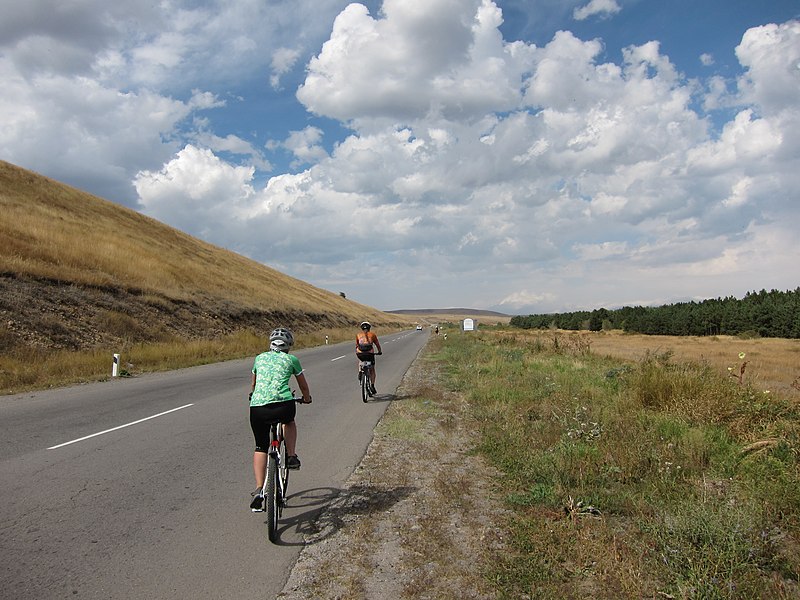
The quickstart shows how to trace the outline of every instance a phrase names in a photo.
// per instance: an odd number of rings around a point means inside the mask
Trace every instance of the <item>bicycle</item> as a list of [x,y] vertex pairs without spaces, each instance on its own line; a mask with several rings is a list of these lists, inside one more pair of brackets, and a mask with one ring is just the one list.
[[[283,424],[278,422],[270,423],[270,448],[267,454],[267,463],[265,477],[262,491],[265,507],[261,510],[253,509],[254,512],[267,512],[268,537],[272,543],[277,542],[278,523],[286,503],[288,484],[289,470],[286,466],[286,448],[283,436]],[[303,404],[303,397],[297,397],[293,395],[293,400],[298,403]]]
[[[375,395],[371,384],[371,372],[374,367],[373,362],[368,360],[359,360],[359,378],[362,402],[367,403],[369,398]],[[377,355],[383,354],[379,352],[374,355]]]

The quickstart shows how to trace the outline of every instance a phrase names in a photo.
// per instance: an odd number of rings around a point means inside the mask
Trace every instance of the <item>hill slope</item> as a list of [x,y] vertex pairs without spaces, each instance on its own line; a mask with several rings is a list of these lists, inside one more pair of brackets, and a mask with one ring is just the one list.
[[404,318],[386,314],[288,276],[242,256],[204,242],[129,209],[4,162],[0,160],[0,353],[18,346],[45,348],[87,349],[122,340],[127,342],[211,338],[240,329],[249,329],[261,334],[280,323],[302,331],[331,327],[349,327],[366,318],[378,324],[406,322]]

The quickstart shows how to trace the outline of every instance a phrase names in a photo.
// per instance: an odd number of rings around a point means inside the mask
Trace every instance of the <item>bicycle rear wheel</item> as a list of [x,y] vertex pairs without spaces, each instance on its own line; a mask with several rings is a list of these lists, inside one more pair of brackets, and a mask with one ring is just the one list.
[[278,486],[280,485],[277,480],[278,476],[278,471],[277,462],[275,454],[271,452],[268,456],[268,462],[266,476],[266,491],[264,501],[266,505],[265,510],[267,514],[268,534],[270,541],[275,542],[277,537],[279,510],[278,503]]
[[364,368],[362,374],[360,384],[361,382],[361,397],[363,402],[366,403],[368,402],[369,394],[369,387],[370,381],[369,374],[369,369]]

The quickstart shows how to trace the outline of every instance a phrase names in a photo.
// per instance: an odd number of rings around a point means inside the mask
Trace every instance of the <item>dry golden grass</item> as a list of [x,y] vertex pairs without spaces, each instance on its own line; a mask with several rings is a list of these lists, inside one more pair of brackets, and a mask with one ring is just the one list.
[[[0,394],[12,394],[26,391],[108,379],[111,370],[110,349],[104,348],[84,351],[22,349],[11,353],[0,352]],[[247,329],[214,339],[188,340],[156,343],[138,343],[115,349],[121,352],[123,376],[127,376],[210,363],[251,356],[263,351],[265,347],[265,338]],[[295,349],[299,349],[352,340],[355,332],[352,328],[327,329],[295,333]],[[46,361],[48,369],[42,369],[41,364]],[[390,332],[395,329],[388,327],[384,332]]]
[[[556,344],[568,349],[621,359],[636,363],[648,357],[668,358],[672,363],[695,363],[707,365],[724,377],[741,377],[741,381],[763,391],[778,392],[785,396],[800,399],[800,340],[780,338],[761,338],[747,339],[731,336],[694,337],[690,336],[660,336],[624,333],[620,331],[580,332],[559,330],[535,331],[510,328],[503,335],[512,340],[527,339],[529,343],[549,348]],[[740,371],[744,363],[744,374]]]
[[[648,354],[658,354],[671,353],[675,361],[706,363],[724,376],[739,375],[742,364],[746,362],[743,380],[761,390],[777,391],[785,395],[800,397],[800,390],[792,386],[800,377],[800,340],[773,338],[744,339],[728,336],[696,337],[632,335],[619,332],[601,332],[595,333],[583,332],[579,334],[589,341],[592,352],[633,361],[640,360]],[[740,353],[744,353],[744,359],[739,358]]]
[[[0,273],[48,279],[61,282],[103,287],[116,287],[164,295],[171,298],[201,301],[209,297],[228,300],[237,304],[271,310],[293,309],[316,314],[324,312],[383,322],[389,320],[383,312],[342,298],[339,294],[320,289],[237,254],[204,242],[129,209],[0,161]],[[393,321],[406,320],[402,317],[392,317]]]

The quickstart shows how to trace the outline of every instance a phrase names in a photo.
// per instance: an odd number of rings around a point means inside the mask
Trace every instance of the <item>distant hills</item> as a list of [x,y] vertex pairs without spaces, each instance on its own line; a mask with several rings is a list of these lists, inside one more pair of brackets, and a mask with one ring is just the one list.
[[466,308],[446,308],[444,309],[406,309],[387,311],[387,314],[410,317],[428,324],[437,324],[460,321],[466,318],[471,318],[475,320],[480,324],[490,325],[499,324],[508,324],[511,320],[513,316],[494,311]]
[[385,311],[390,314],[431,316],[438,315],[461,315],[474,317],[483,316],[488,317],[511,318],[512,315],[510,315],[494,311],[486,310],[463,308],[447,308],[443,309],[405,309]]

